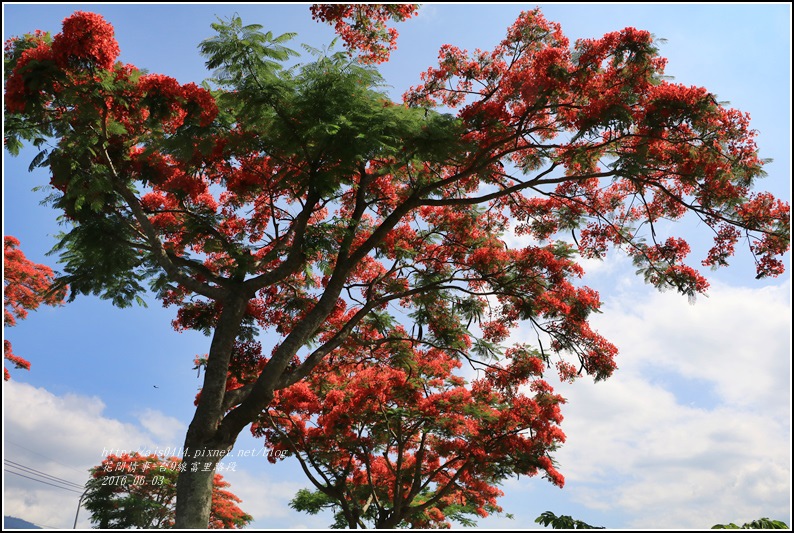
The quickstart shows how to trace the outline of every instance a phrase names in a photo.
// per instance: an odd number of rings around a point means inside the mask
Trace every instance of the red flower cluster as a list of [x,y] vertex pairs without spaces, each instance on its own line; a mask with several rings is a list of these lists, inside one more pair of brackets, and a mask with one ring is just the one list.
[[197,114],[199,125],[205,127],[211,124],[218,114],[218,109],[215,101],[210,92],[194,83],[189,83],[182,86],[182,96],[186,101],[188,115]]
[[[106,127],[109,120],[119,123],[128,134],[140,134],[155,128],[161,128],[167,133],[173,133],[187,121],[206,128],[218,114],[217,104],[209,91],[192,83],[182,86],[171,77],[156,74],[144,76],[132,65],[114,64],[120,52],[112,26],[95,13],[77,12],[63,21],[63,30],[50,41],[48,34],[38,31],[21,39],[10,39],[5,46],[5,56],[14,65],[5,87],[6,108],[11,113],[22,113],[37,106],[52,107],[57,114],[68,108],[93,108],[92,116],[105,116]],[[69,94],[69,101],[62,100],[64,87],[82,87],[87,90],[83,96],[89,100],[78,105]],[[114,89],[108,90],[108,75],[113,79]],[[102,96],[91,98],[91,89]]]
[[50,45],[43,41],[39,41],[38,45],[23,51],[6,83],[5,92],[5,101],[6,109],[12,113],[20,113],[24,111],[28,101],[38,101],[42,96],[44,91],[43,87],[38,89],[31,87],[28,81],[42,71],[48,69],[49,63],[53,61],[53,53]]
[[[721,107],[707,90],[663,81],[664,59],[659,57],[650,33],[632,28],[576,42],[572,52],[558,25],[547,21],[537,10],[522,14],[503,42],[492,51],[469,53],[448,45],[441,48],[438,65],[422,74],[423,84],[408,91],[403,98],[410,105],[460,107],[459,116],[467,126],[467,138],[492,158],[507,157],[529,174],[548,162],[563,170],[568,178],[543,197],[510,197],[510,213],[520,222],[518,230],[541,240],[560,232],[581,231],[578,249],[585,257],[601,257],[610,246],[624,247],[645,271],[647,280],[660,287],[671,286],[690,296],[709,287],[697,270],[683,263],[684,254],[659,255],[660,246],[647,247],[631,228],[665,219],[676,220],[693,211],[714,230],[715,244],[702,264],[713,266],[725,265],[737,239],[736,230],[721,228],[724,222],[759,231],[763,236],[750,247],[757,257],[758,277],[782,273],[782,263],[774,257],[788,250],[788,206],[779,201],[777,206],[750,195],[751,182],[764,173],[747,114]],[[538,150],[537,142],[554,138],[553,149]],[[505,189],[517,184],[509,179],[495,184]]]
[[54,37],[53,44],[53,55],[56,62],[63,68],[68,68],[74,65],[75,63],[93,65],[101,69],[111,69],[120,52],[118,44],[114,36],[114,29],[102,16],[94,13],[78,11],[63,21],[62,32]]
[[341,36],[345,44],[351,51],[358,51],[362,53],[362,61],[372,63],[379,63],[387,61],[392,50],[396,49],[397,30],[385,26],[388,20],[402,21],[416,15],[418,8],[418,4],[315,4],[311,6],[312,18],[325,22],[332,23],[337,34]]
[[[4,236],[4,261],[3,265],[4,281],[4,327],[10,327],[15,325],[17,319],[25,319],[29,310],[36,310],[40,304],[55,305],[61,304],[65,296],[66,289],[55,291],[51,290],[54,279],[54,273],[49,267],[31,262],[19,248],[20,244],[16,238],[11,236]],[[12,362],[16,368],[30,369],[30,363],[26,360],[13,353],[11,344],[8,340],[4,340],[4,358]],[[10,376],[8,370],[4,368],[4,380],[8,380]]]
[[[415,349],[399,341],[400,326],[389,337],[371,328],[360,332],[361,344],[347,343],[307,379],[279,392],[277,398],[251,431],[266,439],[266,446],[295,455],[319,490],[333,487],[341,508],[366,509],[368,499],[378,510],[373,519],[375,527],[386,528],[409,524],[414,527],[449,527],[449,511],[462,504],[481,517],[501,510],[495,500],[502,495],[497,484],[508,475],[543,475],[560,488],[565,482],[548,455],[566,439],[559,427],[562,417],[559,406],[564,402],[540,377],[546,367],[537,353],[521,345],[507,351],[505,365],[483,368],[483,377],[468,385],[454,373],[462,364],[439,348]],[[390,358],[401,365],[399,369],[379,362]],[[498,475],[493,465],[505,465]],[[419,487],[434,487],[419,495]]]

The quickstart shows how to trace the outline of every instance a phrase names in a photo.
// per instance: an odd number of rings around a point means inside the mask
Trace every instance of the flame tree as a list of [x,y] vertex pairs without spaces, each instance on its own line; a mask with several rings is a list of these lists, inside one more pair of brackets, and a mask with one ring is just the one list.
[[[540,350],[554,358],[565,377],[585,373],[602,380],[614,372],[616,348],[589,326],[588,315],[600,307],[599,294],[577,282],[584,273],[576,258],[602,257],[610,247],[623,248],[649,283],[691,296],[707,289],[706,279],[687,259],[690,248],[683,236],[656,240],[658,222],[697,217],[715,242],[701,264],[716,267],[726,264],[740,239],[748,244],[760,277],[780,274],[789,244],[789,206],[753,186],[764,175],[747,114],[721,106],[706,89],[673,84],[663,79],[664,63],[649,33],[631,28],[572,43],[537,10],[523,13],[493,50],[469,53],[448,44],[400,103],[389,100],[373,62],[385,59],[374,47],[391,45],[387,21],[412,16],[413,8],[335,9],[319,6],[314,15],[341,28],[351,49],[361,51],[369,63],[344,54],[321,55],[290,69],[281,66],[294,52],[286,45],[292,34],[275,35],[236,17],[213,24],[217,34],[200,45],[215,79],[205,88],[115,61],[120,51],[111,25],[97,14],[78,12],[67,18],[57,36],[36,32],[8,41],[5,51],[5,143],[14,155],[26,141],[42,149],[31,164],[51,171],[52,205],[71,223],[56,247],[72,294],[97,294],[123,307],[139,299],[147,281],[164,303],[178,307],[177,327],[201,330],[211,336],[202,391],[184,445],[206,457],[231,449],[239,433],[272,404],[277,392],[301,382],[370,320],[377,320],[390,339],[404,316],[410,319],[407,336],[474,358],[497,353],[512,329],[523,323],[539,331]],[[188,468],[179,475],[176,524],[183,529],[208,526],[213,473]],[[255,380],[235,387],[227,383],[250,353],[261,330],[278,336]],[[532,244],[508,247],[503,236],[514,228]]]
[[[508,350],[503,365],[479,365],[480,377],[468,385],[453,373],[461,364],[458,358],[429,344],[420,349],[405,336],[400,351],[393,350],[398,341],[369,330],[359,342],[348,342],[343,354],[328,356],[306,380],[281,391],[252,430],[273,450],[283,450],[296,457],[316,490],[301,490],[290,504],[294,509],[315,513],[326,507],[335,510],[335,527],[388,529],[398,527],[450,527],[450,520],[469,526],[475,525],[474,518],[501,511],[495,500],[503,494],[497,485],[510,476],[540,474],[562,488],[563,477],[552,464],[551,453],[564,441],[559,404],[564,402],[540,377],[547,366],[540,354],[524,346]],[[389,353],[378,353],[388,346]]]

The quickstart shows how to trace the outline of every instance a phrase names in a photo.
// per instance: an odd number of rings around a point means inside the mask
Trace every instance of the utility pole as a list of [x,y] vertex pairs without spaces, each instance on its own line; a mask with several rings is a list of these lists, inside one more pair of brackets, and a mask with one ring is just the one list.
[[81,495],[79,499],[74,522],[73,529],[76,529],[80,507],[81,507],[83,500],[86,495],[88,488],[86,488],[84,492]]

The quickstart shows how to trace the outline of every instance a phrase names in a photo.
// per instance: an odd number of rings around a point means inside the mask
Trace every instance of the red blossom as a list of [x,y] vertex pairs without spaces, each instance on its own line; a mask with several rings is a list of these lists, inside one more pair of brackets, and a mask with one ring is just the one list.
[[[203,430],[190,433],[233,444],[237,429],[252,421],[271,449],[327,463],[352,505],[366,506],[374,490],[383,502],[410,494],[408,478],[432,478],[430,486],[450,489],[408,520],[413,527],[445,526],[450,506],[463,505],[479,516],[495,511],[499,492],[493,471],[539,475],[563,485],[550,455],[563,441],[561,400],[543,378],[553,361],[563,381],[583,373],[604,380],[616,370],[617,348],[590,326],[590,316],[602,307],[598,293],[582,284],[581,258],[602,258],[611,249],[624,249],[650,284],[692,295],[707,290],[708,282],[690,263],[690,245],[681,236],[657,236],[684,216],[698,217],[715,241],[701,265],[725,265],[741,238],[749,244],[760,276],[780,274],[789,244],[789,205],[752,188],[764,171],[747,114],[721,106],[706,89],[665,82],[664,63],[649,32],[630,28],[570,44],[558,25],[534,10],[523,13],[494,49],[467,51],[447,44],[400,104],[390,103],[357,67],[332,71],[333,62],[297,66],[257,85],[251,76],[212,93],[161,74],[145,74],[114,61],[112,31],[98,16],[76,13],[50,48],[42,35],[8,42],[7,105],[23,127],[7,138],[57,134],[57,147],[41,163],[51,170],[55,204],[75,223],[71,237],[90,237],[90,261],[64,256],[86,292],[104,291],[126,304],[142,275],[153,275],[164,304],[178,306],[174,327],[216,335],[208,353],[196,366],[207,365],[212,383],[196,401],[209,413],[224,405],[229,413],[197,422]],[[365,62],[384,60],[396,34],[385,24],[412,16],[414,5],[321,5],[312,9],[315,17],[334,24],[349,48],[363,53]],[[518,328],[530,324],[542,333],[537,347],[503,345]],[[469,384],[455,371],[467,359],[481,371]],[[107,259],[109,276],[96,277],[98,259]],[[253,339],[272,339],[266,350]]]
[[[201,126],[205,127],[212,123],[218,113],[218,108],[214,98],[209,91],[193,83],[189,83],[182,86],[182,93],[188,106],[194,107],[198,112],[198,121]],[[189,110],[188,114],[192,114]]]
[[352,51],[358,51],[362,53],[362,60],[366,62],[379,63],[387,61],[392,50],[396,49],[397,31],[386,26],[387,21],[391,20],[400,21],[410,18],[418,12],[418,4],[315,4],[311,6],[312,17],[323,22],[333,23],[337,34],[341,36],[346,46]]
[[5,93],[5,101],[6,109],[12,113],[22,113],[29,101],[38,101],[44,93],[42,89],[35,89],[30,86],[30,80],[36,76],[37,72],[48,68],[46,63],[53,61],[54,56],[51,46],[45,42],[40,42],[36,47],[27,49],[23,52],[6,82]]
[[[446,527],[449,505],[470,505],[473,513],[483,517],[498,509],[496,499],[503,494],[496,485],[503,475],[494,477],[490,464],[503,464],[514,474],[536,475],[542,473],[560,487],[565,482],[547,455],[565,439],[558,426],[562,419],[558,405],[564,401],[544,382],[531,397],[520,392],[521,387],[536,382],[545,367],[538,356],[524,347],[516,347],[507,353],[510,364],[486,368],[484,377],[467,386],[452,374],[461,364],[442,350],[430,349],[402,354],[403,369],[377,364],[378,358],[388,357],[393,348],[375,348],[362,358],[362,348],[351,344],[343,353],[338,353],[307,380],[280,391],[277,399],[251,431],[264,438],[270,450],[284,450],[297,457],[306,468],[320,468],[346,506],[362,508],[372,490],[384,501],[392,501],[392,510],[373,520],[378,528],[409,524],[415,527]],[[440,498],[426,513],[412,514],[411,507],[424,501],[408,494],[413,479],[419,479],[423,485],[435,486]],[[403,483],[403,510],[398,512],[396,488]],[[367,331],[364,338],[378,339],[378,332]]]
[[55,36],[53,43],[53,53],[56,61],[62,68],[71,68],[77,65],[92,65],[102,69],[111,69],[120,52],[118,44],[114,36],[114,29],[100,14],[78,11],[64,20],[62,32]]
[[[16,325],[16,319],[26,319],[29,310],[35,310],[42,304],[55,306],[63,302],[67,288],[53,290],[54,274],[49,267],[31,262],[19,248],[20,244],[18,240],[11,236],[4,236],[4,261],[3,265],[4,279],[4,326],[9,327]],[[26,360],[13,353],[11,344],[8,340],[4,340],[4,358],[12,362],[16,368],[30,369],[30,363]],[[7,369],[4,369],[4,379],[8,380],[10,376]]]

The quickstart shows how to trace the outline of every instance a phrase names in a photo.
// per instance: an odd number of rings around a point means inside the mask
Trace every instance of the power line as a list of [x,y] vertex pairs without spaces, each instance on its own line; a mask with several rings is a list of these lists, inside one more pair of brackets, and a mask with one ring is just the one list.
[[84,487],[81,485],[43,472],[9,460],[4,460],[7,467],[20,470],[27,474],[29,474],[40,478],[67,486],[67,488],[73,488],[82,490]]
[[33,454],[70,469],[82,475],[86,474],[86,470],[81,471],[72,466],[67,465],[53,458],[32,450],[28,447],[22,445],[16,442],[10,440],[6,440],[5,443],[10,444],[25,451],[27,453]]
[[9,467],[21,469],[27,473],[43,477],[53,481],[77,488],[81,489],[85,488],[82,485],[63,479],[15,462],[4,458],[4,461]]
[[25,478],[32,480],[64,490],[65,490],[79,494],[83,492],[51,483],[38,479],[31,477],[6,469],[3,469],[8,473],[14,474],[19,476]]

